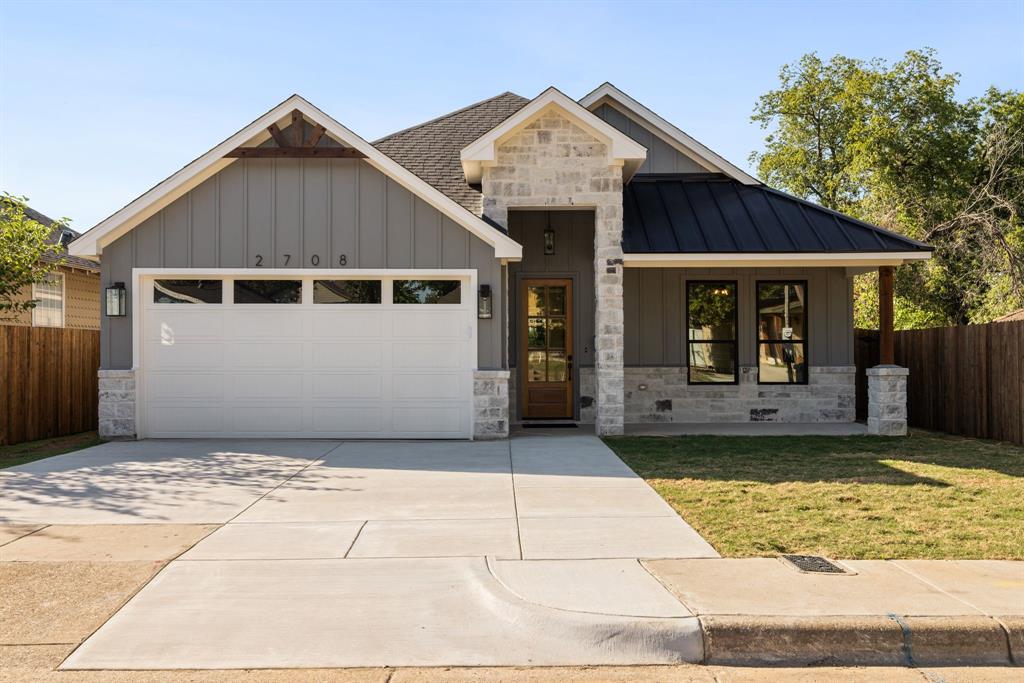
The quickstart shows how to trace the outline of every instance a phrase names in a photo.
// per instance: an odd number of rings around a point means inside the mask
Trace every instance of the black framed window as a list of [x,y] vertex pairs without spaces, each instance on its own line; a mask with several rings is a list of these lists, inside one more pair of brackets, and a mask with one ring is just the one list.
[[738,384],[737,334],[737,285],[735,281],[688,281],[686,289],[688,384]]
[[457,280],[394,280],[393,285],[393,303],[398,304],[459,304],[461,300],[461,282]]
[[806,357],[807,322],[807,284],[802,281],[757,282],[758,340],[758,383],[763,384],[806,384],[808,380],[808,369]]
[[381,304],[381,280],[315,280],[313,286],[313,304]]
[[254,280],[234,280],[234,303],[239,304],[296,304],[301,302],[301,280],[279,280],[258,279]]
[[218,304],[222,303],[223,282],[219,280],[179,280],[159,279],[154,281],[153,294],[153,302],[159,304],[198,304],[207,303]]

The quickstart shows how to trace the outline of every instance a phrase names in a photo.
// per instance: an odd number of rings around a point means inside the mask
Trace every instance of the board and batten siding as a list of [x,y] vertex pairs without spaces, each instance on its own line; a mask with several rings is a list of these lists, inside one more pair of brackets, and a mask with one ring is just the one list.
[[[132,300],[132,268],[373,268],[477,269],[480,284],[491,284],[495,311],[503,310],[502,268],[491,246],[364,161],[349,159],[243,159],[236,161],[105,248],[102,257],[102,286],[124,281]],[[132,368],[131,309],[124,318],[102,318],[101,368],[108,369]],[[479,368],[503,368],[502,315],[478,322]],[[464,292],[463,296],[476,298],[476,292]]]
[[646,159],[637,172],[639,174],[679,173],[706,173],[710,171],[650,131],[640,123],[608,104],[602,104],[593,113],[610,125],[647,148],[648,152]]
[[720,280],[737,282],[738,312],[737,336],[740,366],[756,366],[756,336],[757,332],[756,281],[781,280],[806,281],[808,290],[808,355],[811,366],[848,366],[854,364],[852,279],[848,278],[843,268],[772,269],[762,268],[675,269],[670,268],[626,268],[624,281],[625,366],[686,366],[686,335],[685,300],[687,280]]

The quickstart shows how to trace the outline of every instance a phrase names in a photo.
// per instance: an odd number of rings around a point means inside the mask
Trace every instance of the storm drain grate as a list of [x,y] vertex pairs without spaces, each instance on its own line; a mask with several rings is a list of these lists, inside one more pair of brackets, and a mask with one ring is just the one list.
[[816,573],[844,574],[848,572],[841,567],[820,556],[804,555],[783,555],[782,557],[802,571]]

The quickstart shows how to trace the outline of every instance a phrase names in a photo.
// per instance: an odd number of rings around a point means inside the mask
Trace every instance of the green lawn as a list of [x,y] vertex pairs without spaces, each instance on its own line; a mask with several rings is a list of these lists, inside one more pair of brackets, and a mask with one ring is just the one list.
[[897,558],[1024,559],[1024,448],[1001,443],[916,431],[906,438],[857,437],[730,437],[726,436],[614,437],[605,441],[724,556],[761,556],[788,553],[820,554],[836,558]]
[[78,450],[103,443],[94,430],[77,434],[23,443],[7,446],[0,446],[0,469],[6,468],[65,453]]

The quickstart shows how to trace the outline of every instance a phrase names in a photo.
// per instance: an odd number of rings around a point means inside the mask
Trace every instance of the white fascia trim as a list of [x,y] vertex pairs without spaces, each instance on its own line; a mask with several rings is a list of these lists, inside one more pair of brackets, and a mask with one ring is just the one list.
[[503,139],[521,127],[527,125],[540,116],[549,108],[557,108],[581,126],[587,132],[606,143],[608,150],[608,165],[624,166],[624,180],[629,180],[647,157],[647,149],[601,119],[554,87],[550,87],[516,113],[461,150],[460,156],[467,182],[474,184],[480,182],[483,167],[495,161],[497,147]]
[[700,160],[743,184],[761,186],[761,182],[714,152],[610,83],[606,82],[584,97],[578,102],[589,110],[596,109],[604,101],[613,102],[621,109],[626,109],[623,113],[632,114],[659,131],[671,141],[681,146],[683,150],[695,156]]
[[88,231],[71,243],[69,252],[76,256],[93,257],[101,255],[103,247],[129,231],[234,161],[223,155],[252,140],[266,138],[266,130],[271,124],[283,121],[296,108],[309,119],[323,125],[331,137],[362,152],[366,162],[389,177],[494,248],[495,257],[518,261],[522,259],[522,246],[424,181],[378,150],[359,136],[298,95],[292,96]]
[[863,252],[859,253],[687,253],[672,253],[624,254],[624,266],[638,268],[682,268],[759,267],[861,267],[890,265],[895,266],[911,261],[931,259],[931,252]]

